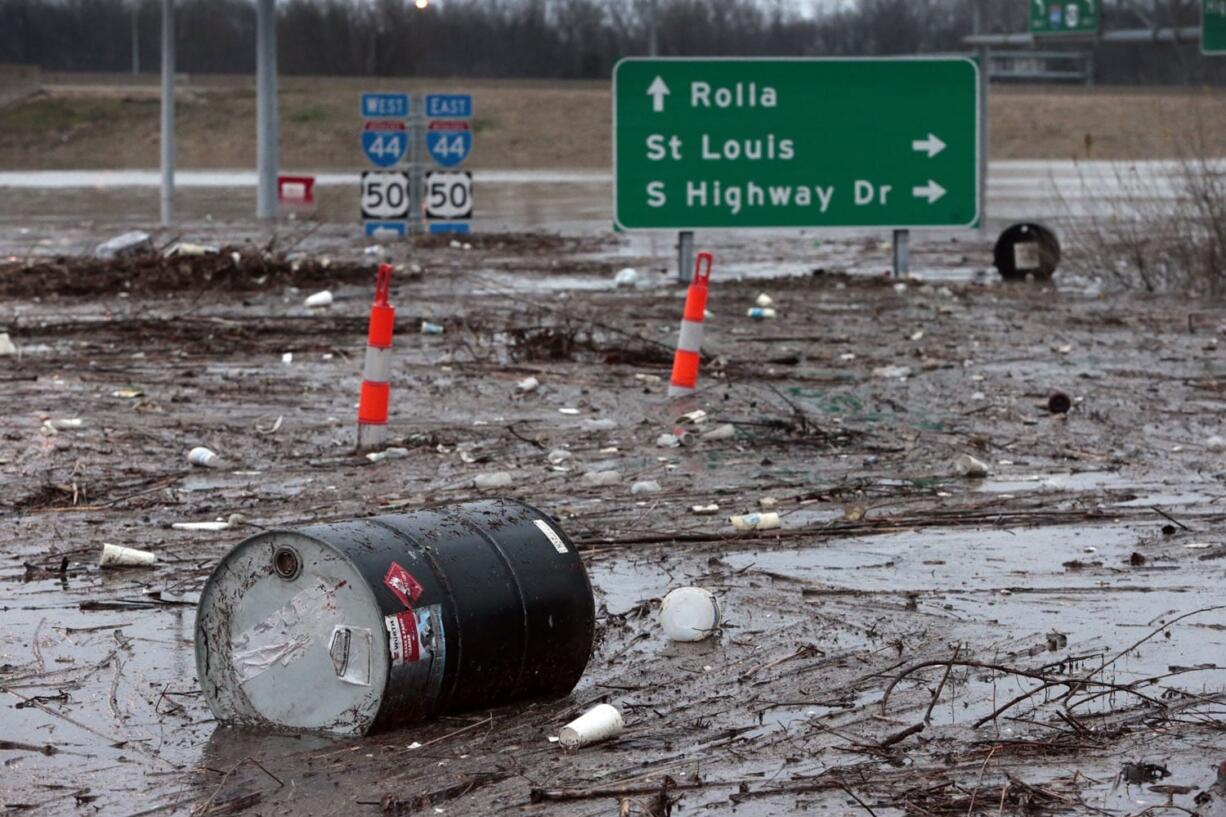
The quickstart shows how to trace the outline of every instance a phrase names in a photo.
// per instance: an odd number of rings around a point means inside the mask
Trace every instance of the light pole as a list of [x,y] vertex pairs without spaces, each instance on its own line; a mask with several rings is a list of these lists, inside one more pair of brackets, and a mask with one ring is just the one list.
[[161,221],[163,225],[170,225],[174,217],[175,135],[175,105],[174,92],[175,70],[175,45],[174,0],[162,0],[161,102],[161,192],[160,201]]

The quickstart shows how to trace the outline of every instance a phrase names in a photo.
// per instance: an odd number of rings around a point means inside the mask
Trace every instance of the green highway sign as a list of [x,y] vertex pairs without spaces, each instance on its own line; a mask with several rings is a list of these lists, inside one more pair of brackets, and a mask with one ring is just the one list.
[[621,229],[775,228],[798,227],[973,227],[979,219],[979,67],[973,60],[959,57],[843,59],[628,58],[617,63],[613,74],[615,203],[615,224]]
[[1028,0],[1030,11],[1030,33],[1036,35],[1093,35],[1098,33],[1100,28],[1100,0]]
[[1226,55],[1226,0],[1202,0],[1202,53],[1206,55]]

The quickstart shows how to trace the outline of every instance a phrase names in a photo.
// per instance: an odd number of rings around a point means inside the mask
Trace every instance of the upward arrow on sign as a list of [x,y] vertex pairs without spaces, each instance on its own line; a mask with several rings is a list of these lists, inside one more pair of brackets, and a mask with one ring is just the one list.
[[654,112],[664,112],[664,107],[665,97],[669,95],[670,91],[667,85],[664,81],[661,76],[657,75],[647,90],[647,94],[653,98],[652,103]]
[[927,138],[923,140],[914,140],[912,143],[912,150],[919,152],[923,152],[927,154],[928,158],[933,158],[944,150],[946,145],[943,141],[934,134],[929,133]]

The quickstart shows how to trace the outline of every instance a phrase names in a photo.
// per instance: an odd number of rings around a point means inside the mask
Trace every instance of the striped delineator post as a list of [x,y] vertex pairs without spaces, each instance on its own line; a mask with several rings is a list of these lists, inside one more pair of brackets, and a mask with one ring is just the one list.
[[668,393],[671,398],[693,393],[697,385],[703,330],[704,315],[708,298],[708,288],[714,256],[708,252],[699,252],[696,258],[694,277],[688,289],[682,323]]
[[386,437],[386,428],[390,398],[390,373],[395,310],[389,302],[390,282],[392,268],[391,264],[381,264],[378,269],[375,296],[371,309],[367,344],[358,410],[358,429],[357,446],[360,451],[381,445]]

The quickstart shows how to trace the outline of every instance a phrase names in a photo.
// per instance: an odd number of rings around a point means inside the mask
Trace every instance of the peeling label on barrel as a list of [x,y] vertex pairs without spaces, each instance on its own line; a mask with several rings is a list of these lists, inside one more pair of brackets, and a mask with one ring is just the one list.
[[311,585],[299,592],[265,619],[233,636],[231,646],[233,664],[240,683],[245,683],[268,671],[276,665],[287,666],[301,658],[312,641],[312,634],[327,610],[335,609],[335,589],[320,579],[316,579]]
[[538,519],[533,522],[544,534],[559,554],[566,554],[568,550],[564,542],[554,529],[548,523],[543,520]]
[[392,561],[384,578],[384,583],[399,599],[406,608],[412,608],[425,589],[404,567]]
[[384,622],[389,638],[389,648],[392,666],[399,666],[407,663],[419,661],[420,656],[420,642],[416,615],[411,610],[384,617]]

